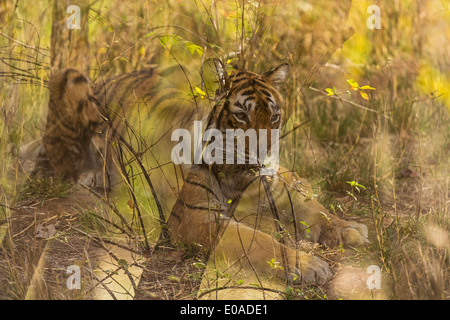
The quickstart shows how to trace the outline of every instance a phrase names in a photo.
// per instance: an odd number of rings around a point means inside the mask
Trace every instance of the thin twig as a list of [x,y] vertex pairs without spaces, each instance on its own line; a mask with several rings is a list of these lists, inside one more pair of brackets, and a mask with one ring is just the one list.
[[[267,198],[269,202],[269,206],[274,217],[275,221],[275,225],[278,233],[282,234],[283,231],[280,226],[281,221],[279,215],[274,198],[273,197],[269,183],[266,176],[261,176],[261,180],[265,190]],[[280,251],[285,268],[284,269],[286,279],[289,283],[289,277],[288,270],[289,262],[287,254],[286,249],[284,238],[283,236],[280,240],[281,245],[280,247]]]
[[200,298],[205,295],[213,292],[230,289],[243,289],[247,290],[250,289],[262,291],[264,292],[265,291],[273,292],[284,296],[285,294],[286,296],[286,292],[281,291],[274,289],[262,287],[244,286],[229,286],[225,287],[216,287],[216,288],[205,291],[204,291],[198,295],[198,298]]
[[309,89],[315,92],[321,93],[322,95],[333,98],[334,99],[340,100],[340,101],[351,105],[359,108],[366,111],[379,114],[388,119],[390,119],[391,118],[384,114],[379,111],[369,108],[366,107],[362,105],[335,95],[328,96],[327,93],[324,92],[311,86],[310,85]]
[[295,126],[290,130],[282,135],[280,138],[281,139],[285,138],[286,136],[290,134],[296,130],[300,128],[309,122],[311,121],[309,120],[307,120]]
[[36,51],[41,54],[45,56],[47,56],[49,55],[44,52],[40,50],[47,50],[48,52],[48,49],[40,48],[30,45],[23,43],[17,40],[12,38],[5,34],[1,32],[0,31],[0,36],[2,36],[8,39],[9,40],[14,42],[26,48],[28,48]]

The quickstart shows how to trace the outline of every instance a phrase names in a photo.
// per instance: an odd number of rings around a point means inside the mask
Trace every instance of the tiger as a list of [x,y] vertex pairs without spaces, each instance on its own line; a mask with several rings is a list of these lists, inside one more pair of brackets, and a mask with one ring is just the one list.
[[[155,181],[153,194],[163,212],[161,233],[166,227],[172,241],[202,249],[211,257],[212,265],[208,270],[217,271],[221,264],[224,271],[233,266],[239,272],[250,269],[271,279],[283,282],[301,281],[310,284],[323,284],[332,278],[331,269],[323,259],[297,249],[296,245],[275,237],[281,230],[297,240],[301,238],[335,247],[340,245],[361,246],[368,242],[368,231],[365,225],[341,219],[331,213],[313,197],[308,183],[293,172],[280,166],[272,176],[259,175],[258,171],[264,167],[262,158],[256,163],[231,164],[207,163],[174,166],[169,146],[174,146],[170,133],[181,127],[191,132],[194,121],[200,120],[204,125],[203,131],[214,129],[224,134],[231,129],[264,130],[268,133],[282,128],[284,101],[279,89],[289,75],[290,65],[283,64],[266,72],[257,73],[235,66],[231,72],[221,63],[215,60],[218,87],[214,99],[187,97],[171,82],[173,70],[156,66],[106,79],[99,79],[93,87],[93,100],[89,90],[83,98],[96,103],[98,112],[78,114],[78,123],[86,129],[78,138],[81,148],[77,148],[80,162],[75,166],[71,177],[91,186],[113,190],[119,185],[120,177],[128,174],[117,160],[125,153],[121,146],[135,146],[132,162],[139,158],[143,161],[142,169],[151,173],[150,180]],[[67,86],[59,92],[65,92],[73,85],[85,84],[78,76],[67,81],[53,81]],[[59,161],[58,155],[50,152],[45,155],[51,163]],[[88,111],[84,104],[74,103],[79,113]],[[244,157],[248,160],[249,150],[246,144]],[[211,274],[205,272],[206,283]],[[67,150],[69,146],[61,146],[61,150]],[[309,225],[307,233],[303,225]],[[67,75],[76,75],[71,70]]]
[[62,180],[77,181],[85,168],[90,151],[89,147],[96,128],[101,119],[99,107],[88,79],[76,69],[67,69],[55,72],[51,79],[49,85],[50,92],[46,125],[39,157],[40,161],[37,165],[34,173],[44,170],[53,177]]
[[[332,274],[327,263],[319,258],[294,249],[274,239],[270,234],[276,231],[274,227],[278,222],[289,228],[293,221],[310,225],[314,232],[307,235],[324,244],[335,246],[343,244],[360,245],[366,242],[367,230],[365,226],[352,222],[345,222],[332,215],[312,197],[312,191],[308,185],[292,172],[281,167],[272,178],[256,174],[264,159],[260,159],[259,165],[241,164],[201,164],[193,165],[168,219],[168,226],[172,239],[178,239],[184,243],[197,245],[209,252],[214,252],[214,271],[219,268],[219,260],[226,261],[224,271],[239,263],[239,270],[249,266],[259,272],[259,277],[265,274],[286,281],[301,279],[302,283],[321,284],[331,279]],[[219,103],[215,105],[209,115],[206,130],[218,129],[225,137],[227,130],[265,129],[269,137],[270,131],[282,128],[282,112],[285,106],[277,87],[282,84],[289,72],[289,64],[283,64],[261,75],[245,70],[234,70],[230,76],[224,74],[225,92]],[[274,211],[291,212],[291,206],[296,206],[297,216],[287,215],[270,218]],[[275,204],[279,208],[266,210],[262,223],[258,221],[258,208],[267,208]],[[292,192],[293,202],[286,201],[286,194],[280,196],[288,188],[300,192]],[[270,268],[267,263],[271,261],[280,262],[280,268]],[[261,189],[270,192],[265,196],[261,199]],[[271,202],[273,195],[277,199],[276,204]],[[240,206],[240,202],[247,203],[247,207]],[[245,157],[249,156],[247,147]],[[289,233],[296,232],[290,228]],[[306,201],[310,201],[309,205],[305,205]],[[265,232],[261,231],[265,224]]]
[[[229,224],[228,218],[232,217],[236,207],[245,191],[258,177],[256,173],[260,165],[247,163],[239,164],[210,164],[202,163],[192,167],[189,174],[173,208],[168,221],[168,225],[173,237],[182,239],[186,243],[195,243],[208,250],[214,248],[222,228],[218,225],[225,223]],[[226,137],[227,130],[267,129],[267,136],[271,136],[271,130],[281,128],[281,111],[283,107],[283,100],[280,93],[274,87],[282,82],[287,73],[289,68],[286,63],[267,73],[261,75],[245,70],[237,70],[223,80],[227,87],[225,96],[213,107],[208,120],[206,130],[217,129]],[[197,226],[195,232],[191,232],[188,226],[193,224],[193,220]],[[248,159],[248,144],[246,144],[245,158]],[[211,223],[218,226],[210,227]],[[195,199],[190,196],[196,194]],[[233,152],[237,151],[234,147]]]
[[[275,218],[271,217],[272,213],[267,209],[263,214],[264,218],[259,218],[255,208],[268,208],[266,196],[261,203],[257,195],[261,193],[261,178],[266,180],[268,189],[274,188],[273,195],[277,201],[276,205],[279,213],[288,212],[295,206],[294,220],[299,225],[289,230],[293,234],[304,223],[309,225],[309,233],[301,235],[330,246],[348,245],[357,246],[367,243],[367,227],[356,222],[342,220],[329,213],[312,195],[312,191],[307,182],[282,166],[273,177],[267,179],[255,174],[262,165],[240,164],[203,164],[191,165],[179,191],[167,190],[164,183],[157,185],[159,195],[163,195],[164,209],[170,210],[167,225],[171,239],[200,248],[216,257],[224,255],[226,260],[236,261],[245,254],[249,259],[249,264],[261,271],[268,269],[270,276],[274,273],[279,277],[299,278],[306,283],[323,283],[329,280],[332,274],[326,262],[314,256],[300,252],[274,240],[272,233]],[[109,130],[123,126],[125,122],[134,123],[131,115],[127,113],[128,105],[132,103],[143,112],[152,128],[147,131],[142,127],[141,132],[149,145],[153,145],[153,153],[158,155],[158,163],[169,163],[173,160],[167,146],[173,145],[173,141],[169,141],[170,133],[177,128],[188,128],[192,133],[192,122],[200,119],[205,125],[203,131],[216,129],[223,133],[230,129],[266,129],[269,137],[271,130],[281,129],[284,104],[279,88],[289,74],[289,64],[283,64],[269,71],[259,74],[235,67],[229,75],[227,69],[220,61],[214,61],[217,72],[219,86],[213,105],[203,104],[179,96],[176,88],[165,82],[171,76],[158,72],[158,67],[118,76],[97,85],[95,91],[97,100],[108,109]],[[268,267],[267,261],[286,262],[283,273]],[[163,169],[151,173],[156,181],[167,180],[168,172]],[[286,226],[292,226],[292,216],[280,214],[279,220]],[[295,190],[289,197],[293,199],[287,202],[286,188]]]

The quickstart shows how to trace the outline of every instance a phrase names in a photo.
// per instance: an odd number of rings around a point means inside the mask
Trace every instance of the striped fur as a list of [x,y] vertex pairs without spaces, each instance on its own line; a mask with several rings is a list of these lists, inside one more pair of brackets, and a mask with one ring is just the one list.
[[89,151],[89,147],[90,141],[101,118],[96,100],[87,78],[74,69],[69,69],[58,72],[52,76],[50,83],[50,93],[49,106],[45,133],[43,139],[43,144],[46,155],[50,165],[53,170],[56,177],[71,180],[76,180],[80,175]]
[[[218,129],[224,133],[229,129],[266,129],[270,138],[270,129],[281,129],[281,115],[284,102],[277,88],[287,76],[289,68],[286,63],[266,73],[259,74],[244,70],[234,69],[230,75],[223,71],[218,75],[221,88],[217,94],[221,99],[211,108],[206,103],[198,104],[181,96],[178,89],[165,82],[167,75],[156,68],[152,68],[118,76],[114,78],[99,81],[95,88],[95,96],[102,108],[102,114],[107,120],[99,126],[99,133],[93,139],[95,145],[104,151],[99,153],[111,154],[109,142],[119,138],[115,134],[129,140],[146,137],[145,141],[137,141],[151,145],[163,135],[167,138],[153,149],[161,163],[170,161],[170,150],[173,143],[166,140],[172,130],[179,128],[190,128],[194,120],[205,120],[206,129]],[[211,250],[218,238],[216,233],[210,231],[212,221],[220,223],[222,218],[230,218],[246,188],[256,180],[255,170],[258,166],[246,164],[214,164],[210,166],[204,163],[192,167],[175,202],[169,202],[168,208],[173,208],[168,223],[173,237],[189,244],[197,243]],[[145,127],[133,127],[143,119],[151,130],[145,133]],[[112,157],[96,157],[100,160],[97,167],[101,166],[101,162],[108,162]],[[163,198],[170,198],[163,187],[158,186]],[[133,136],[134,130],[139,131],[140,137]],[[128,125],[127,132],[123,133],[124,123]],[[216,218],[212,219],[208,214],[212,212]],[[158,172],[152,172],[153,176],[157,176]],[[113,166],[109,162],[107,168]],[[222,70],[218,64],[218,70]]]
[[[214,260],[213,267],[204,280],[206,290],[221,284],[211,282],[211,278],[221,273],[233,274],[234,279],[249,278],[249,274],[256,273],[259,284],[263,278],[273,285],[274,278],[283,283],[296,279],[304,283],[322,283],[330,279],[332,274],[327,263],[318,258],[295,249],[275,240],[270,234],[279,230],[273,226],[286,223],[282,230],[289,230],[296,239],[302,224],[308,221],[314,228],[314,233],[306,235],[324,243],[335,245],[342,243],[361,245],[367,237],[367,230],[364,226],[343,221],[330,215],[322,205],[304,195],[298,177],[282,168],[274,177],[266,180],[255,173],[259,165],[241,164],[208,164],[202,163],[192,167],[168,219],[168,228],[172,238],[187,244],[196,246],[211,254]],[[288,65],[282,65],[264,74],[260,75],[244,70],[236,70],[229,76],[225,75],[221,80],[223,93],[222,98],[213,108],[209,116],[207,129],[217,129],[224,133],[229,129],[266,129],[270,137],[270,130],[281,128],[281,115],[284,107],[282,98],[276,87],[287,77]],[[276,204],[270,201],[267,189],[275,194]],[[282,268],[271,268],[268,263],[276,261]],[[301,190],[291,195],[287,190],[295,188]],[[282,213],[279,218],[272,215],[277,209]],[[230,285],[229,279],[224,279],[225,285]],[[291,212],[290,216],[286,218],[284,212]],[[274,207],[268,211],[267,207]]]
[[[234,211],[244,192],[258,177],[255,173],[259,165],[252,165],[247,162],[243,164],[202,164],[193,166],[179,195],[168,222],[173,237],[180,239],[185,243],[198,244],[208,251],[215,247],[224,223],[233,216]],[[217,129],[221,131],[225,141],[226,129],[241,129],[245,131],[249,129],[266,129],[269,137],[271,129],[281,129],[281,113],[283,106],[283,100],[276,87],[286,76],[288,72],[288,65],[284,64],[270,72],[262,75],[242,70],[234,70],[230,76],[224,74],[225,92],[223,99],[213,107],[208,119],[207,129]],[[194,229],[190,228],[193,224],[197,225]]]
[[[94,93],[102,108],[102,113],[107,120],[103,125],[103,128],[109,127],[113,127],[122,133],[123,128],[123,122],[133,125],[133,117],[140,116],[141,120],[150,121],[160,117],[164,117],[169,121],[173,121],[177,124],[177,120],[184,119],[193,119],[194,114],[190,111],[182,115],[176,114],[181,108],[186,109],[183,105],[180,104],[180,91],[171,84],[164,78],[171,74],[171,69],[162,71],[158,68],[152,67],[150,68],[121,75],[107,79],[101,79],[97,81]],[[182,104],[186,104],[186,101],[181,101]]]
[[101,112],[105,120],[101,122],[92,140],[91,148],[96,155],[91,160],[91,167],[95,170],[102,170],[102,179],[88,179],[95,182],[96,187],[106,186],[108,190],[111,184],[120,183],[121,179],[114,177],[119,169],[114,162],[114,157],[123,157],[121,151],[116,148],[112,148],[112,145],[120,145],[124,141],[134,147],[138,153],[149,157],[149,146],[156,144],[151,150],[154,154],[153,158],[158,158],[163,165],[170,161],[170,132],[177,128],[187,128],[203,113],[193,101],[186,99],[186,95],[167,80],[173,72],[172,68],[165,69],[153,67],[121,75],[107,79],[99,79],[94,90],[95,95],[101,107]]

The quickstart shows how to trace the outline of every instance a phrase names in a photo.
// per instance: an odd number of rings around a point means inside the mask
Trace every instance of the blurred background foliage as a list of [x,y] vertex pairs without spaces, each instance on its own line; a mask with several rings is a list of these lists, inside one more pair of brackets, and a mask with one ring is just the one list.
[[[332,212],[347,217],[362,217],[372,222],[376,240],[369,256],[382,263],[396,285],[393,294],[397,297],[448,297],[448,242],[442,247],[426,237],[428,230],[449,230],[448,199],[450,135],[450,6],[447,0],[358,1],[254,0],[233,1],[221,0],[193,0],[143,1],[98,0],[89,2],[88,18],[82,28],[88,30],[89,44],[88,70],[93,81],[156,64],[166,68],[173,66],[177,71],[171,81],[192,97],[192,88],[198,88],[210,95],[215,92],[205,82],[204,62],[213,56],[229,64],[248,68],[256,72],[265,71],[283,62],[290,62],[292,75],[282,89],[286,100],[285,123],[281,164],[310,179],[320,194],[319,198]],[[20,145],[41,135],[44,125],[48,94],[46,87],[51,71],[52,0],[25,1],[1,0],[0,5],[0,150],[2,201],[7,203],[16,190],[16,176],[7,174],[16,165],[15,156]],[[378,5],[380,9],[381,29],[368,29],[367,21],[371,14],[366,11],[370,5]],[[418,243],[425,246],[420,256],[407,254]],[[437,266],[434,273],[425,271],[428,265]],[[364,187],[356,191],[352,181]],[[410,265],[417,267],[408,273]],[[437,289],[439,281],[445,285]]]

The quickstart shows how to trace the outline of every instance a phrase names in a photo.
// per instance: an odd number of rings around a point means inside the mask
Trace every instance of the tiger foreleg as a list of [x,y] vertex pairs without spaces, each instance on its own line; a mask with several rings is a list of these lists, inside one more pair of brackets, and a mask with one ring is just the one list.
[[292,239],[303,239],[324,244],[330,247],[335,247],[342,245],[356,247],[362,246],[368,242],[368,231],[366,226],[357,222],[342,219],[327,210],[316,198],[307,181],[298,177],[294,172],[281,168],[278,175],[269,179],[271,194],[279,214],[279,218],[274,218],[269,203],[268,197],[258,181],[252,184],[244,194],[235,213],[238,219],[248,225],[259,224],[258,228],[263,230],[267,233],[277,232],[275,226],[281,223],[285,231],[292,235]]
[[225,261],[232,265],[259,273],[260,275],[279,279],[285,281],[296,281],[308,284],[320,284],[324,283],[330,279],[332,275],[329,267],[326,262],[315,256],[288,247],[279,242],[269,235],[260,231],[251,228],[234,220],[230,220],[227,226],[213,252],[213,256],[216,261]]

